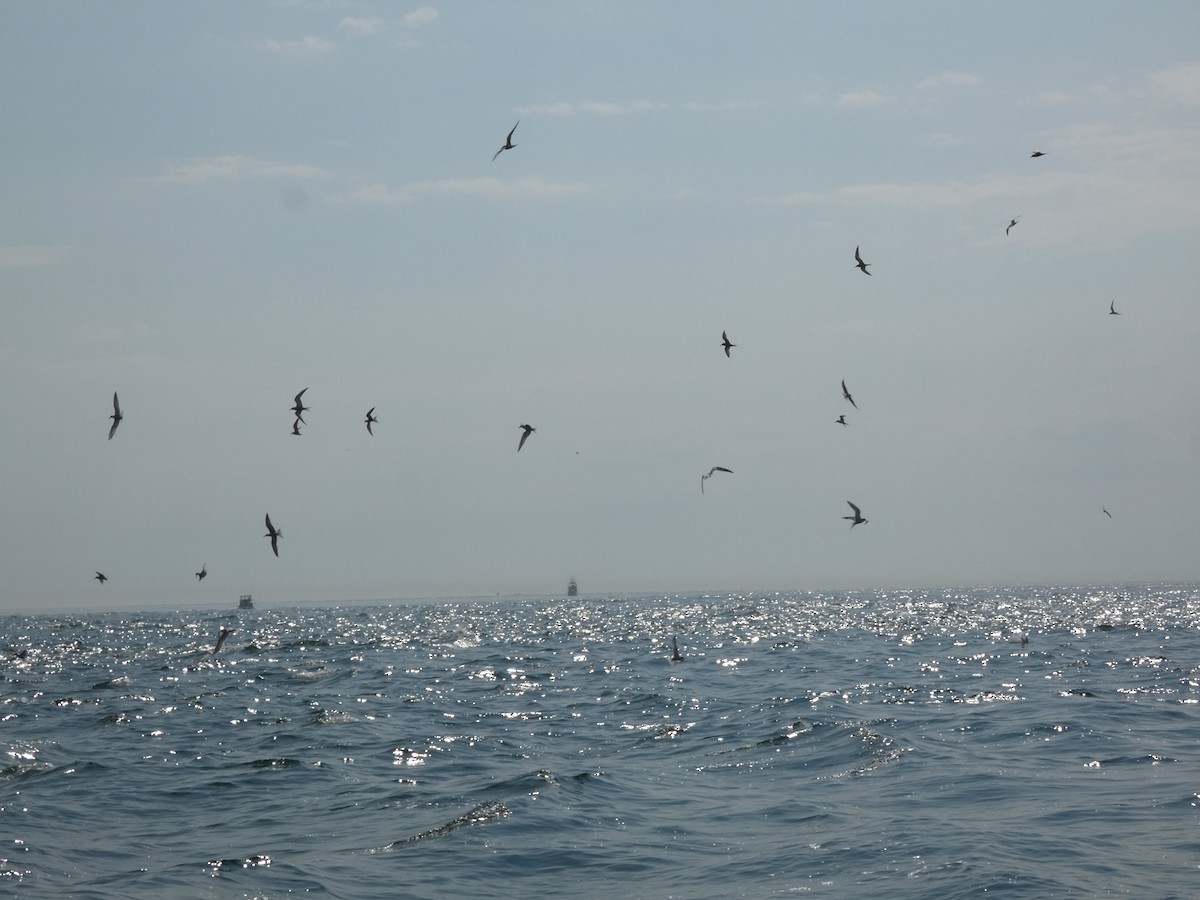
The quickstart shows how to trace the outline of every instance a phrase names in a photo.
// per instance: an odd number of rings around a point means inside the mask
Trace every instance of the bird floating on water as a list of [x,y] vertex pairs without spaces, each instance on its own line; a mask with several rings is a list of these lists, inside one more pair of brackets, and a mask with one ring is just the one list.
[[496,152],[493,157],[493,162],[503,151],[513,149],[517,145],[512,142],[512,137],[519,123],[519,119],[508,134],[505,143]]
[[278,557],[278,539],[282,537],[282,531],[276,529],[272,524],[268,513],[265,518],[265,523],[268,530],[265,536],[270,538],[272,550],[275,556]]
[[1019,215],[1018,217],[1012,218],[1009,224],[1006,228],[1006,236],[1008,235],[1012,227],[1016,226],[1020,217]]
[[368,433],[373,436],[372,425],[379,420],[373,414],[376,407],[372,407],[366,414],[365,422]]
[[712,477],[715,472],[723,472],[732,474],[734,470],[721,466],[713,466],[707,474],[701,476],[701,483],[702,493],[704,493],[704,483],[708,478]]
[[844,378],[841,383],[844,399],[848,401],[857,409],[856,404],[851,394],[848,390]]
[[198,580],[198,581],[202,581],[207,575],[206,567],[206,563],[203,563],[201,571],[194,573]]
[[114,392],[113,401],[114,413],[110,416],[112,423],[108,436],[108,440],[112,439],[123,417],[119,404],[117,392]]
[[102,585],[108,580],[106,575],[98,571],[95,574],[94,579],[99,581]]
[[536,433],[536,428],[527,424],[522,424],[518,427],[524,430],[520,438],[518,446],[518,451],[519,453],[530,434]]
[[860,248],[856,245],[855,255],[856,263],[856,267],[860,269],[864,274],[869,275],[873,274],[866,270],[870,264],[864,262],[861,257],[860,252]]
[[1115,300],[1110,302],[1110,308],[1109,315],[1122,315],[1115,310]]
[[862,517],[859,507],[852,502],[846,501],[853,511],[853,516],[843,516],[844,519],[851,520],[851,528],[859,524],[864,524],[868,522],[868,520]]
[[299,423],[306,424],[302,417],[302,413],[311,409],[302,404],[302,397],[308,388],[306,387],[295,396],[293,410]]
[[730,348],[737,346],[737,345],[730,342],[725,331],[722,331],[722,343],[726,357],[730,357]]

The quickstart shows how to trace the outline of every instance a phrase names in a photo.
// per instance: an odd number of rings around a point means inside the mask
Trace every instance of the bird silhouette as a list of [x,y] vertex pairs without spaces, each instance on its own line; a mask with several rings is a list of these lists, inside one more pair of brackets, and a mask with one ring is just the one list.
[[726,357],[730,357],[730,348],[737,346],[737,345],[730,342],[725,331],[722,331],[722,343]]
[[198,581],[202,581],[207,575],[206,567],[206,563],[202,565],[202,569],[194,575],[197,577]]
[[860,252],[860,248],[856,245],[855,255],[856,263],[856,267],[860,269],[864,274],[869,275],[873,274],[866,270],[870,264],[864,262],[861,257]]
[[112,439],[123,417],[119,404],[117,392],[114,392],[113,401],[114,412],[110,417],[112,424],[108,436],[108,440]]
[[222,627],[216,643],[210,654],[215,655],[219,653],[228,637],[235,631],[226,627]]
[[836,421],[837,424],[841,424],[846,427],[848,424],[845,418],[845,414],[841,414]]
[[1031,158],[1037,158],[1046,155],[1043,151],[1033,151],[1031,154]]
[[859,524],[865,524],[868,520],[862,517],[859,507],[852,502],[846,501],[853,511],[853,516],[843,516],[844,519],[851,520],[851,528]]
[[1020,216],[1011,219],[1009,224],[1006,228],[1006,236],[1008,235],[1012,227],[1016,226],[1020,217]]
[[517,145],[512,142],[512,137],[519,123],[519,119],[508,134],[505,143],[496,152],[493,157],[493,162],[503,151],[513,149]]
[[844,378],[841,382],[841,386],[843,393],[844,399],[848,401],[857,409],[856,404],[851,394],[848,390]]
[[102,585],[108,580],[106,576],[98,570],[95,574],[94,579],[99,581]]
[[1110,308],[1109,315],[1122,315],[1115,310],[1115,300],[1110,303]]
[[302,424],[306,424],[302,417],[302,413],[311,409],[303,405],[302,401],[302,397],[308,388],[306,387],[295,396],[294,405],[291,409],[295,414],[298,421]]
[[1111,513],[1104,507],[1102,507],[1102,511],[1103,511],[1105,515],[1111,519],[1112,517]]
[[275,556],[278,557],[278,539],[282,537],[282,531],[276,529],[272,524],[268,513],[265,518],[266,526],[268,530],[265,536],[270,538],[272,550]]
[[291,433],[294,436],[302,436],[300,429],[300,425],[303,420],[299,417],[298,415],[293,424],[293,429]]
[[701,483],[702,493],[704,493],[704,483],[708,478],[712,477],[715,472],[724,472],[732,474],[732,470],[722,466],[713,466],[707,474],[701,476]]
[[524,431],[519,441],[518,448],[519,453],[530,434],[536,433],[536,429],[528,424],[522,424],[518,426]]
[[672,654],[670,658],[673,661],[682,661],[683,658],[679,651],[676,637],[672,636],[671,642],[672,650]]
[[379,420],[373,414],[376,407],[372,407],[366,414],[365,423],[369,434],[373,436],[372,424]]

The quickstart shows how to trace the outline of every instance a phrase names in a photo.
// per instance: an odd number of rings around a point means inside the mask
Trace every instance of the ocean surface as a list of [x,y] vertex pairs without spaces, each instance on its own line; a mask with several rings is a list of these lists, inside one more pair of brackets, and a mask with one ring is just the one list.
[[[1200,584],[1083,587],[532,598],[237,610],[11,616],[0,619],[5,662],[0,737],[0,896],[53,898],[737,897],[1022,898],[1083,897],[1196,898],[1200,892]],[[211,652],[222,627],[234,629],[217,656]],[[670,661],[672,635],[685,659]]]

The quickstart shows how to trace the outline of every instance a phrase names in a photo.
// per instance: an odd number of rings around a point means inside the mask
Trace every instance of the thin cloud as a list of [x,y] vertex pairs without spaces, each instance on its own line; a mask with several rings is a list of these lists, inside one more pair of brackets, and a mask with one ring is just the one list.
[[404,15],[404,20],[407,25],[411,27],[420,27],[432,24],[440,18],[440,13],[434,6],[422,6]]
[[61,246],[15,245],[0,245],[0,269],[25,268],[35,268],[55,265],[61,261],[65,254],[65,248]]
[[260,42],[260,46],[269,52],[294,58],[311,58],[325,55],[336,48],[336,44],[326,39],[315,36],[307,36],[299,40],[287,41],[281,41],[270,39]]
[[483,177],[471,179],[442,179],[413,182],[394,188],[381,183],[375,183],[363,186],[344,198],[346,201],[387,205],[406,204],[422,196],[469,196],[489,199],[510,198],[516,196],[531,196],[536,197],[559,196],[583,193],[588,189],[583,185],[547,181],[536,178],[505,180],[493,177]]
[[356,17],[344,17],[339,24],[339,29],[356,36],[367,37],[380,33],[385,28],[385,20],[378,18]]
[[741,99],[712,102],[690,102],[683,105],[685,109],[692,112],[707,113],[725,113],[745,111],[755,111],[764,108],[766,104],[759,100],[749,99]]
[[320,168],[305,164],[264,160],[242,155],[226,155],[214,157],[193,159],[170,167],[166,173],[157,177],[157,181],[165,183],[199,183],[217,180],[230,180],[256,178],[307,178],[322,177],[325,173]]
[[1188,63],[1150,73],[1146,79],[1147,87],[1152,94],[1167,100],[1186,105],[1200,105],[1200,63]]
[[582,115],[613,116],[635,114],[647,114],[667,109],[667,104],[661,102],[645,100],[637,100],[625,103],[606,101],[590,101],[575,103],[561,101],[553,103],[519,107],[516,112],[522,116],[563,116]]
[[971,73],[951,71],[943,71],[936,76],[922,80],[918,84],[919,89],[929,90],[944,86],[949,87],[974,87],[980,84],[979,78]]
[[888,102],[887,95],[871,90],[862,90],[840,93],[836,99],[836,105],[845,108],[864,108],[878,106]]

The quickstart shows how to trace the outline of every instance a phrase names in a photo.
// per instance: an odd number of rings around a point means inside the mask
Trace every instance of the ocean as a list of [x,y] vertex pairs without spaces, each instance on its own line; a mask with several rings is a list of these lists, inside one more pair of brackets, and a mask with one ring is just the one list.
[[[4,682],[0,721],[0,895],[43,898],[459,898],[757,897],[1016,898],[1089,897],[1195,898],[1200,889],[1200,584],[1118,586],[542,597],[290,607],[258,601],[258,609],[55,614],[3,617]],[[233,629],[218,655],[211,654],[222,627]],[[671,661],[672,636],[684,659]]]

